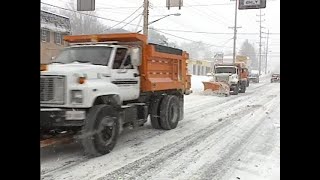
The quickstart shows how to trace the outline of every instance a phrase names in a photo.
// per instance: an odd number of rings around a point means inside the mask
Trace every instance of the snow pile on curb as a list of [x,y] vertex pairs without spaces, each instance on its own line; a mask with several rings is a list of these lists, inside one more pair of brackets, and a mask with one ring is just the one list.
[[202,76],[192,75],[191,78],[191,88],[193,92],[194,93],[203,92],[204,88],[203,83],[201,82],[206,81],[208,81],[213,78],[210,76]]

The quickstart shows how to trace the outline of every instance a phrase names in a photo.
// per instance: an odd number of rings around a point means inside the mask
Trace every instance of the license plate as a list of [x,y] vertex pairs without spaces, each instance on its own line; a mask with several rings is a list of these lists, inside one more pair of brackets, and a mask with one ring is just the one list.
[[66,111],[65,118],[67,120],[81,120],[85,119],[85,115],[86,115],[85,111]]

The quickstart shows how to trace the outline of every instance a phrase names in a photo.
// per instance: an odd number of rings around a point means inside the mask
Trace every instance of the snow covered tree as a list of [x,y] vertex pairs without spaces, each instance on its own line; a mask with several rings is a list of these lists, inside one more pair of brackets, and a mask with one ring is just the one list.
[[180,47],[184,50],[188,52],[191,59],[200,59],[213,60],[214,54],[210,47],[201,41],[197,41],[199,42],[185,42],[180,45]]
[[242,45],[239,53],[241,55],[248,56],[250,58],[251,62],[251,68],[254,69],[258,69],[259,64],[258,61],[254,46],[252,44],[251,45],[247,39]]

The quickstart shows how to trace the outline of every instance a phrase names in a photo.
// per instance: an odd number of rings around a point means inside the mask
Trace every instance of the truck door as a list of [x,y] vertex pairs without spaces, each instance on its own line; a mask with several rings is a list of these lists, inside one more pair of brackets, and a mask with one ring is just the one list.
[[140,79],[139,74],[138,67],[134,67],[131,62],[131,58],[129,52],[127,48],[117,48],[114,60],[112,64],[112,74],[111,79],[113,84],[115,84],[119,87],[122,100],[124,101],[137,99],[139,97],[140,89]]

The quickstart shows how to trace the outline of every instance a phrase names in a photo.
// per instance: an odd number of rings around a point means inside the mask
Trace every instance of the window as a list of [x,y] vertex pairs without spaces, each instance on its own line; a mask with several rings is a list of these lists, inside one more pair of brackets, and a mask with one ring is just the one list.
[[98,46],[84,46],[80,47],[72,47],[64,49],[58,56],[54,61],[54,63],[59,63],[64,64],[76,62],[79,63],[88,63],[96,65],[102,65],[107,66],[109,61],[110,56],[112,51],[112,48],[108,47]]
[[56,33],[55,31],[54,36],[54,42],[57,44],[62,44],[62,37],[60,33]]
[[[131,69],[133,68],[131,62],[131,58],[127,53],[127,49],[125,48],[118,48],[116,52],[116,53],[113,64],[113,69],[121,69],[119,68]],[[125,58],[125,62],[124,60]]]
[[132,56],[128,55],[123,65],[123,68],[126,69],[133,69],[133,66],[131,62],[131,57]]
[[210,67],[206,67],[206,74],[209,73],[210,73]]
[[239,72],[235,70],[237,69],[233,67],[216,67],[215,72],[216,73],[229,73],[234,74]]
[[41,30],[41,41],[46,42],[50,42],[50,31],[42,29]]
[[197,69],[196,65],[193,65],[193,69],[192,67],[193,73],[191,74],[196,75],[196,67]]

